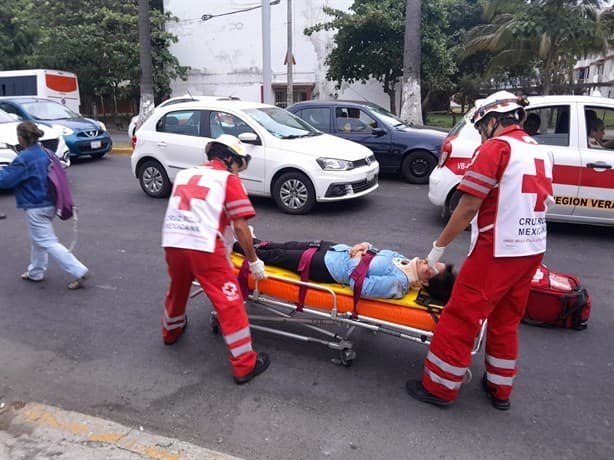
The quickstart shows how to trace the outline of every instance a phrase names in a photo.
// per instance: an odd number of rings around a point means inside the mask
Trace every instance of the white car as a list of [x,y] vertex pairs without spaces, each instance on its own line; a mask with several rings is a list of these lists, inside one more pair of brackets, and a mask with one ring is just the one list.
[[[614,225],[614,148],[596,148],[589,146],[587,139],[588,120],[594,116],[603,121],[605,126],[604,141],[614,139],[614,99],[589,96],[571,96],[558,95],[529,97],[529,105],[526,109],[528,114],[539,115],[539,129],[532,137],[540,144],[535,147],[552,153],[554,158],[553,181],[555,204],[548,210],[547,217],[549,221],[592,224],[597,225]],[[460,194],[455,190],[472,159],[473,154],[481,140],[479,134],[469,121],[474,111],[470,111],[450,132],[443,143],[439,162],[429,177],[429,201],[442,208],[442,215],[446,220],[457,205]]]
[[213,100],[209,99],[175,104],[156,109],[135,134],[136,142],[131,159],[132,171],[146,194],[153,197],[165,197],[169,195],[172,181],[178,171],[207,162],[204,151],[207,142],[225,133],[240,137],[252,158],[248,169],[240,174],[249,195],[272,197],[280,209],[289,214],[303,214],[309,212],[316,202],[347,200],[369,194],[378,188],[379,165],[371,150],[356,143],[322,133],[287,111],[274,106],[237,100]]
[[[8,114],[0,109],[0,170],[10,164],[22,148],[19,144],[17,136],[17,127],[20,122],[16,120],[14,116]],[[59,129],[38,122],[37,125],[45,134],[40,140],[42,145],[55,153],[58,157],[64,167],[70,166],[69,150]]]

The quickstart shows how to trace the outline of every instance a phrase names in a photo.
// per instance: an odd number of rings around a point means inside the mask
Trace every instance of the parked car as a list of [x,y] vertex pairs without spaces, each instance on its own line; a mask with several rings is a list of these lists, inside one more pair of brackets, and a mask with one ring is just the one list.
[[144,192],[153,197],[167,197],[171,190],[171,183],[179,170],[207,162],[204,149],[208,141],[225,133],[240,137],[252,158],[248,169],[240,174],[249,194],[272,197],[282,211],[292,214],[303,214],[309,212],[316,202],[339,201],[367,195],[377,189],[379,166],[372,152],[361,145],[322,133],[287,111],[274,106],[237,100],[198,100],[169,105],[157,109],[136,132],[136,143],[131,159],[132,172],[137,177]]
[[[535,114],[539,128],[533,137],[539,144],[535,148],[552,152],[554,158],[553,181],[555,204],[548,210],[547,219],[552,221],[606,225],[614,225],[614,148],[593,148],[587,143],[588,121],[591,117],[597,117],[605,123],[605,139],[614,139],[614,100],[602,97],[557,95],[549,96],[529,97],[529,105],[526,109],[528,114]],[[439,163],[430,176],[428,197],[431,202],[442,209],[442,215],[446,220],[458,203],[459,195],[455,190],[464,172],[469,167],[474,152],[481,142],[478,132],[470,123],[474,108],[452,129],[443,144]]]
[[[11,163],[18,153],[22,148],[19,144],[17,134],[17,127],[20,122],[16,121],[16,118],[0,110],[0,169]],[[38,122],[37,126],[44,132],[44,136],[39,140],[43,146],[56,154],[65,168],[71,165],[68,150],[60,130]]]
[[362,144],[373,151],[382,171],[393,172],[400,172],[401,176],[410,183],[427,184],[429,175],[437,162],[442,142],[446,133],[437,130],[408,126],[393,114],[378,105],[366,102],[333,100],[331,101],[312,101],[298,102],[287,109],[309,123],[320,131]]
[[16,115],[19,120],[28,120],[40,123],[45,123],[61,129],[64,139],[69,149],[71,158],[88,155],[94,158],[100,158],[112,149],[112,140],[103,123],[95,120],[83,117],[59,102],[49,99],[27,96],[14,97],[0,97],[0,109]]
[[[193,96],[189,94],[185,94],[187,95],[176,97],[170,98],[166,100],[159,104],[156,108],[161,108],[170,105],[178,103],[201,100],[238,100],[240,99],[232,96],[227,97],[221,96]],[[138,122],[139,115],[137,114],[131,118],[128,128],[128,134],[131,139],[134,135],[136,131]]]

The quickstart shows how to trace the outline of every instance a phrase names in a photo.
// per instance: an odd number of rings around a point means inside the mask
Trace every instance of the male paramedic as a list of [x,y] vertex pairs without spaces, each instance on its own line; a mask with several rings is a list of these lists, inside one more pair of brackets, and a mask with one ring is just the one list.
[[205,152],[210,163],[181,171],[176,176],[163,224],[162,240],[170,278],[170,286],[166,296],[162,327],[163,342],[167,345],[175,344],[187,326],[186,306],[193,279],[197,280],[208,297],[217,313],[223,337],[229,349],[235,384],[244,384],[267,369],[271,361],[266,353],[256,353],[253,349],[248,319],[240,289],[230,264],[227,245],[232,243],[232,230],[245,250],[251,272],[255,279],[264,279],[264,262],[257,258],[247,220],[255,215],[255,211],[237,174],[247,168],[250,158],[240,140],[234,136],[223,135],[207,144]]
[[458,187],[463,194],[447,225],[435,241],[427,259],[431,267],[440,259],[446,247],[471,223],[472,229],[470,251],[459,272],[452,293],[436,327],[424,365],[422,380],[409,380],[406,386],[407,392],[415,399],[439,406],[446,406],[454,402],[471,361],[471,351],[477,334],[483,322],[487,320],[485,363],[486,371],[482,379],[482,385],[495,409],[508,410],[514,377],[517,372],[517,332],[528,298],[531,280],[546,250],[546,208],[552,201],[552,157],[542,149],[533,148],[536,142],[519,127],[525,116],[526,99],[501,90],[486,98],[473,115],[472,122],[481,135],[483,141]]

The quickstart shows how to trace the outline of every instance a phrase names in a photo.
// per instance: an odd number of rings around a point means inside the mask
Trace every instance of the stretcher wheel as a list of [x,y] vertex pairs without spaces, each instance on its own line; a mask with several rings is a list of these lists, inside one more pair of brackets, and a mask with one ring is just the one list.
[[217,317],[212,315],[211,317],[210,315],[210,327],[212,332],[217,335],[220,331],[220,327],[218,318]]
[[344,366],[345,367],[349,367],[352,365],[353,361],[356,357],[356,352],[350,348],[346,348],[339,351],[339,359],[335,361],[336,363]]

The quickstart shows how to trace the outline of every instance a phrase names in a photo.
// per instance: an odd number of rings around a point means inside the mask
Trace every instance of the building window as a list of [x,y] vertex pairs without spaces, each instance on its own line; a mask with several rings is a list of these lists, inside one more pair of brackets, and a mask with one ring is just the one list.
[[[312,90],[314,85],[293,85],[293,102],[295,103],[305,101],[311,99]],[[273,85],[274,94],[275,98],[275,105],[281,108],[287,108],[287,85]]]

